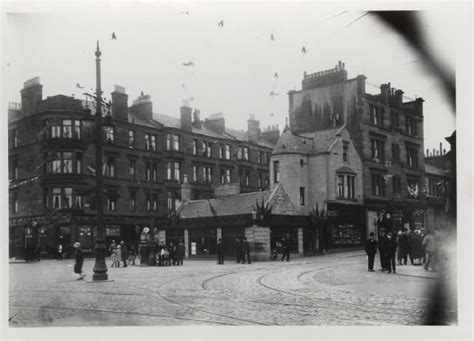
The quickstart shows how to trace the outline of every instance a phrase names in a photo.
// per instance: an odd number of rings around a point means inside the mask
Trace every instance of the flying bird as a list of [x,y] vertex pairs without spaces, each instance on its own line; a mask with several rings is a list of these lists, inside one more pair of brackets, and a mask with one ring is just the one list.
[[83,87],[78,83],[76,83],[76,88],[83,89]]
[[273,76],[275,79],[278,79],[278,72],[275,72]]
[[280,94],[273,92],[275,91],[271,91],[270,94],[270,96],[274,97],[272,96],[277,96]]
[[181,88],[185,88],[185,84],[183,82],[181,86],[183,87]]
[[275,37],[274,37],[273,33],[270,35],[270,39],[273,41],[275,41]]
[[183,63],[183,66],[188,66],[193,67],[196,65],[191,61],[187,61],[189,62]]
[[178,15],[183,14],[188,15],[189,13],[189,11],[183,11],[179,13],[178,14]]
[[273,117],[274,115],[274,113],[271,113],[270,116]]
[[222,20],[218,22],[218,27],[223,28],[224,26],[224,21]]
[[117,40],[117,37],[115,33],[116,32],[112,32],[111,40],[112,39],[113,40]]
[[301,50],[302,53],[305,54],[307,53],[306,47],[304,45]]

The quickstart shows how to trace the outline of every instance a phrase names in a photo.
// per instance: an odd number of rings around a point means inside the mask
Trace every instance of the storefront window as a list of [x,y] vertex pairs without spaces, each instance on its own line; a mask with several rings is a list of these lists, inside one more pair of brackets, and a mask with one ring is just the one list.
[[203,255],[216,254],[217,234],[216,229],[189,229],[189,253],[191,256],[196,255]]

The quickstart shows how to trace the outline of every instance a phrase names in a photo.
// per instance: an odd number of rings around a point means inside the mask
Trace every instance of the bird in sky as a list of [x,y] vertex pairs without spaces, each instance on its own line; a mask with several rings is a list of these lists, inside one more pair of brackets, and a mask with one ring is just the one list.
[[185,83],[182,83],[181,87],[182,85],[182,88],[185,88]]
[[271,113],[270,116],[273,117],[274,115],[274,113]]
[[224,26],[224,21],[222,20],[218,22],[218,27],[223,28]]
[[278,96],[279,94],[273,91],[270,92],[270,96],[274,97],[272,96]]
[[115,33],[116,32],[112,32],[111,40],[112,39],[113,40],[117,40],[117,37]]
[[302,53],[305,54],[307,53],[306,47],[304,45],[301,50]]
[[273,41],[275,41],[275,37],[274,37],[273,33],[270,35],[270,39]]
[[191,67],[195,66],[194,62],[190,61],[187,62],[182,64],[184,65],[182,66],[187,66]]
[[278,79],[278,72],[275,72],[273,76],[275,79]]
[[185,15],[189,15],[189,11],[183,11],[179,13],[178,14],[178,15],[185,14]]
[[78,83],[76,83],[76,88],[83,89],[83,87]]

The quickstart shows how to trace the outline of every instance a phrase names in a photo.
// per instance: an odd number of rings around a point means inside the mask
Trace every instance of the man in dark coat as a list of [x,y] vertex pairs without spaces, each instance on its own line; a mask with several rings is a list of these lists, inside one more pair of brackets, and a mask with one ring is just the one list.
[[386,243],[386,239],[387,239],[384,232],[382,230],[379,235],[378,250],[379,248],[380,261],[381,267],[380,271],[387,271],[388,266],[387,265],[385,247]]
[[288,234],[287,233],[286,237],[282,238],[282,244],[283,254],[281,258],[281,261],[284,261],[285,256],[286,258],[286,260],[289,261],[290,251],[290,235]]
[[223,243],[221,238],[220,237],[217,243],[217,247],[216,245],[218,260],[218,264],[224,264],[224,252]]
[[242,263],[246,263],[245,262],[247,258],[248,264],[251,264],[250,255],[250,248],[249,243],[246,238],[246,237],[243,238],[242,247],[243,255],[242,259]]
[[[127,267],[127,263],[126,262],[129,256],[127,247],[126,246],[124,242],[125,241],[121,241],[120,243],[121,247],[121,257],[124,265],[123,266],[123,267]],[[119,261],[120,263],[120,260]]]
[[407,257],[409,252],[410,244],[409,237],[407,233],[407,229],[404,228],[399,238],[399,265],[407,265]]
[[81,249],[80,244],[79,242],[75,242],[73,246],[75,249],[75,260],[74,271],[78,276],[77,280],[82,280],[85,276],[86,274],[82,272],[83,263],[84,259],[83,253]]
[[365,250],[368,257],[368,271],[373,273],[374,269],[373,270],[375,255],[377,251],[377,242],[374,238],[375,235],[374,232],[370,232],[369,237],[369,238],[366,243]]
[[392,238],[392,234],[390,232],[387,234],[387,238],[385,242],[385,252],[388,269],[388,273],[392,273],[390,272],[396,273],[396,263],[395,256],[398,244],[394,238]]
[[239,238],[235,238],[235,244],[234,242],[235,252],[237,260],[237,261],[235,262],[240,263],[242,259],[242,263],[243,262],[242,257],[242,246]]
[[179,239],[178,245],[177,248],[177,265],[183,265],[183,260],[185,253],[185,247],[183,242],[182,239]]

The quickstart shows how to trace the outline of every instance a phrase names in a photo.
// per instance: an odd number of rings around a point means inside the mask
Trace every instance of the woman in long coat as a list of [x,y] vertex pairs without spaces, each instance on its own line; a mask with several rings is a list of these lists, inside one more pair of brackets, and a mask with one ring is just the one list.
[[83,263],[84,259],[83,253],[81,249],[80,244],[81,243],[77,242],[73,245],[75,249],[75,260],[74,271],[78,276],[77,280],[82,280],[85,276],[86,274],[82,272]]

